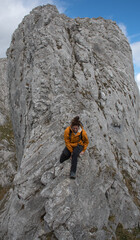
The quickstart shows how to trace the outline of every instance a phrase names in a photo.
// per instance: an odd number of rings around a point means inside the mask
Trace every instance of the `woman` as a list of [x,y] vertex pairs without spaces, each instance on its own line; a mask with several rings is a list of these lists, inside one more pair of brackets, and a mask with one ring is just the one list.
[[79,119],[79,116],[77,116],[71,121],[71,125],[65,129],[64,134],[64,138],[66,147],[64,149],[61,155],[60,159],[60,163],[62,163],[66,160],[70,158],[72,159],[71,163],[70,178],[71,178],[75,179],[76,175],[77,163],[77,159],[79,155],[83,155],[89,143],[86,131],[84,130],[82,125]]

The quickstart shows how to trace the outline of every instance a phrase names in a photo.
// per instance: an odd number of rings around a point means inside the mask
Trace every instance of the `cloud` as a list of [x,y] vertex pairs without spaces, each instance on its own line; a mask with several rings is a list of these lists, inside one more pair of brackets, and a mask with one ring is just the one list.
[[132,51],[134,64],[138,67],[140,67],[140,42],[135,42],[131,44]]
[[135,33],[137,34],[130,35],[129,38],[131,39],[136,38],[140,36],[140,33]]
[[9,46],[10,46],[11,38],[12,35],[14,31],[18,26],[18,24],[22,21],[23,17],[29,13],[33,8],[39,6],[39,5],[52,4],[56,5],[59,11],[60,12],[64,12],[65,10],[63,2],[62,2],[59,0],[13,0],[5,0],[1,2],[0,7],[0,58],[5,57],[6,57],[6,51]]
[[21,22],[23,17],[27,14],[28,14],[31,9],[31,7],[32,7],[36,6],[34,4],[30,4],[29,8],[24,6],[22,1],[16,0],[3,0],[5,1],[1,2],[0,13],[0,57],[5,57],[5,53],[7,48],[9,47],[11,39],[11,36],[14,31],[17,27],[20,22]]
[[135,79],[137,83],[139,89],[140,91],[140,73],[138,73],[135,77]]
[[122,23],[118,23],[118,25],[126,37],[128,34],[127,33],[127,29],[125,25]]
[[133,60],[135,67],[136,68],[138,73],[136,74],[135,79],[137,83],[137,84],[140,92],[140,72],[139,74],[140,70],[140,42],[134,42],[136,43],[132,43],[131,46],[132,50]]
[[52,3],[52,4],[56,6],[59,12],[60,13],[64,13],[65,12],[68,5],[69,4],[63,1],[55,0],[53,0]]
[[[140,92],[140,43],[139,41],[137,42],[131,43],[130,45],[132,50],[133,60],[134,65],[137,70],[135,73],[135,80],[138,86]],[[118,23],[118,25],[124,34],[128,39],[129,43],[130,42],[132,38],[138,37],[140,34],[140,33],[139,33],[129,36],[128,35],[126,26],[122,23]]]

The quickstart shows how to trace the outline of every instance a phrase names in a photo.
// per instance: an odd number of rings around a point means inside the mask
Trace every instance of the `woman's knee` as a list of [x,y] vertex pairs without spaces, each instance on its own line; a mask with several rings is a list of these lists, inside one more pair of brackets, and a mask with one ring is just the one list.
[[78,145],[78,146],[74,148],[73,153],[73,154],[78,156],[83,149],[83,146],[82,145]]
[[64,159],[63,151],[60,157],[60,163],[63,163]]
[[69,158],[70,158],[71,154],[69,150],[65,147],[60,157],[60,163],[62,163]]
[[68,150],[66,146],[63,151],[63,154],[66,156],[70,156],[71,154],[69,150]]

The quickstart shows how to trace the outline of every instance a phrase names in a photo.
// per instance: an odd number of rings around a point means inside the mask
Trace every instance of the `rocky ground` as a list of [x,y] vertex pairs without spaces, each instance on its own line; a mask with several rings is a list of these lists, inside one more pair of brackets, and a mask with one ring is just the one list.
[[[1,215],[1,237],[5,240],[37,240],[41,239],[78,240],[95,239],[99,240],[140,239],[140,173],[140,150],[139,105],[140,99],[134,76],[131,50],[127,40],[115,22],[101,18],[96,19],[82,18],[71,19],[62,14],[59,14],[55,6],[47,5],[35,9],[27,16],[23,20],[13,35],[12,41],[7,53],[8,57],[7,74],[10,96],[10,112],[14,131],[18,165],[18,169],[13,182],[13,186],[10,191],[10,196],[5,209]],[[69,179],[70,160],[61,165],[59,163],[59,157],[64,147],[63,132],[75,115],[79,115],[89,138],[89,145],[85,154],[78,162],[77,178],[73,180]]]

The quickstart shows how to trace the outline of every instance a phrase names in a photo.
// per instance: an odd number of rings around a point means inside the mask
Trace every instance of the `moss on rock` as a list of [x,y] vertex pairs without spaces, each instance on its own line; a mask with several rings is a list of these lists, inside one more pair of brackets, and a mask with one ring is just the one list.
[[124,229],[122,224],[120,223],[119,223],[116,229],[116,239],[119,240],[134,240],[138,239],[136,240],[140,239],[140,229],[139,227],[131,229]]
[[8,142],[11,147],[14,147],[14,136],[13,132],[12,123],[9,117],[7,117],[5,124],[0,126],[0,141],[5,140]]

